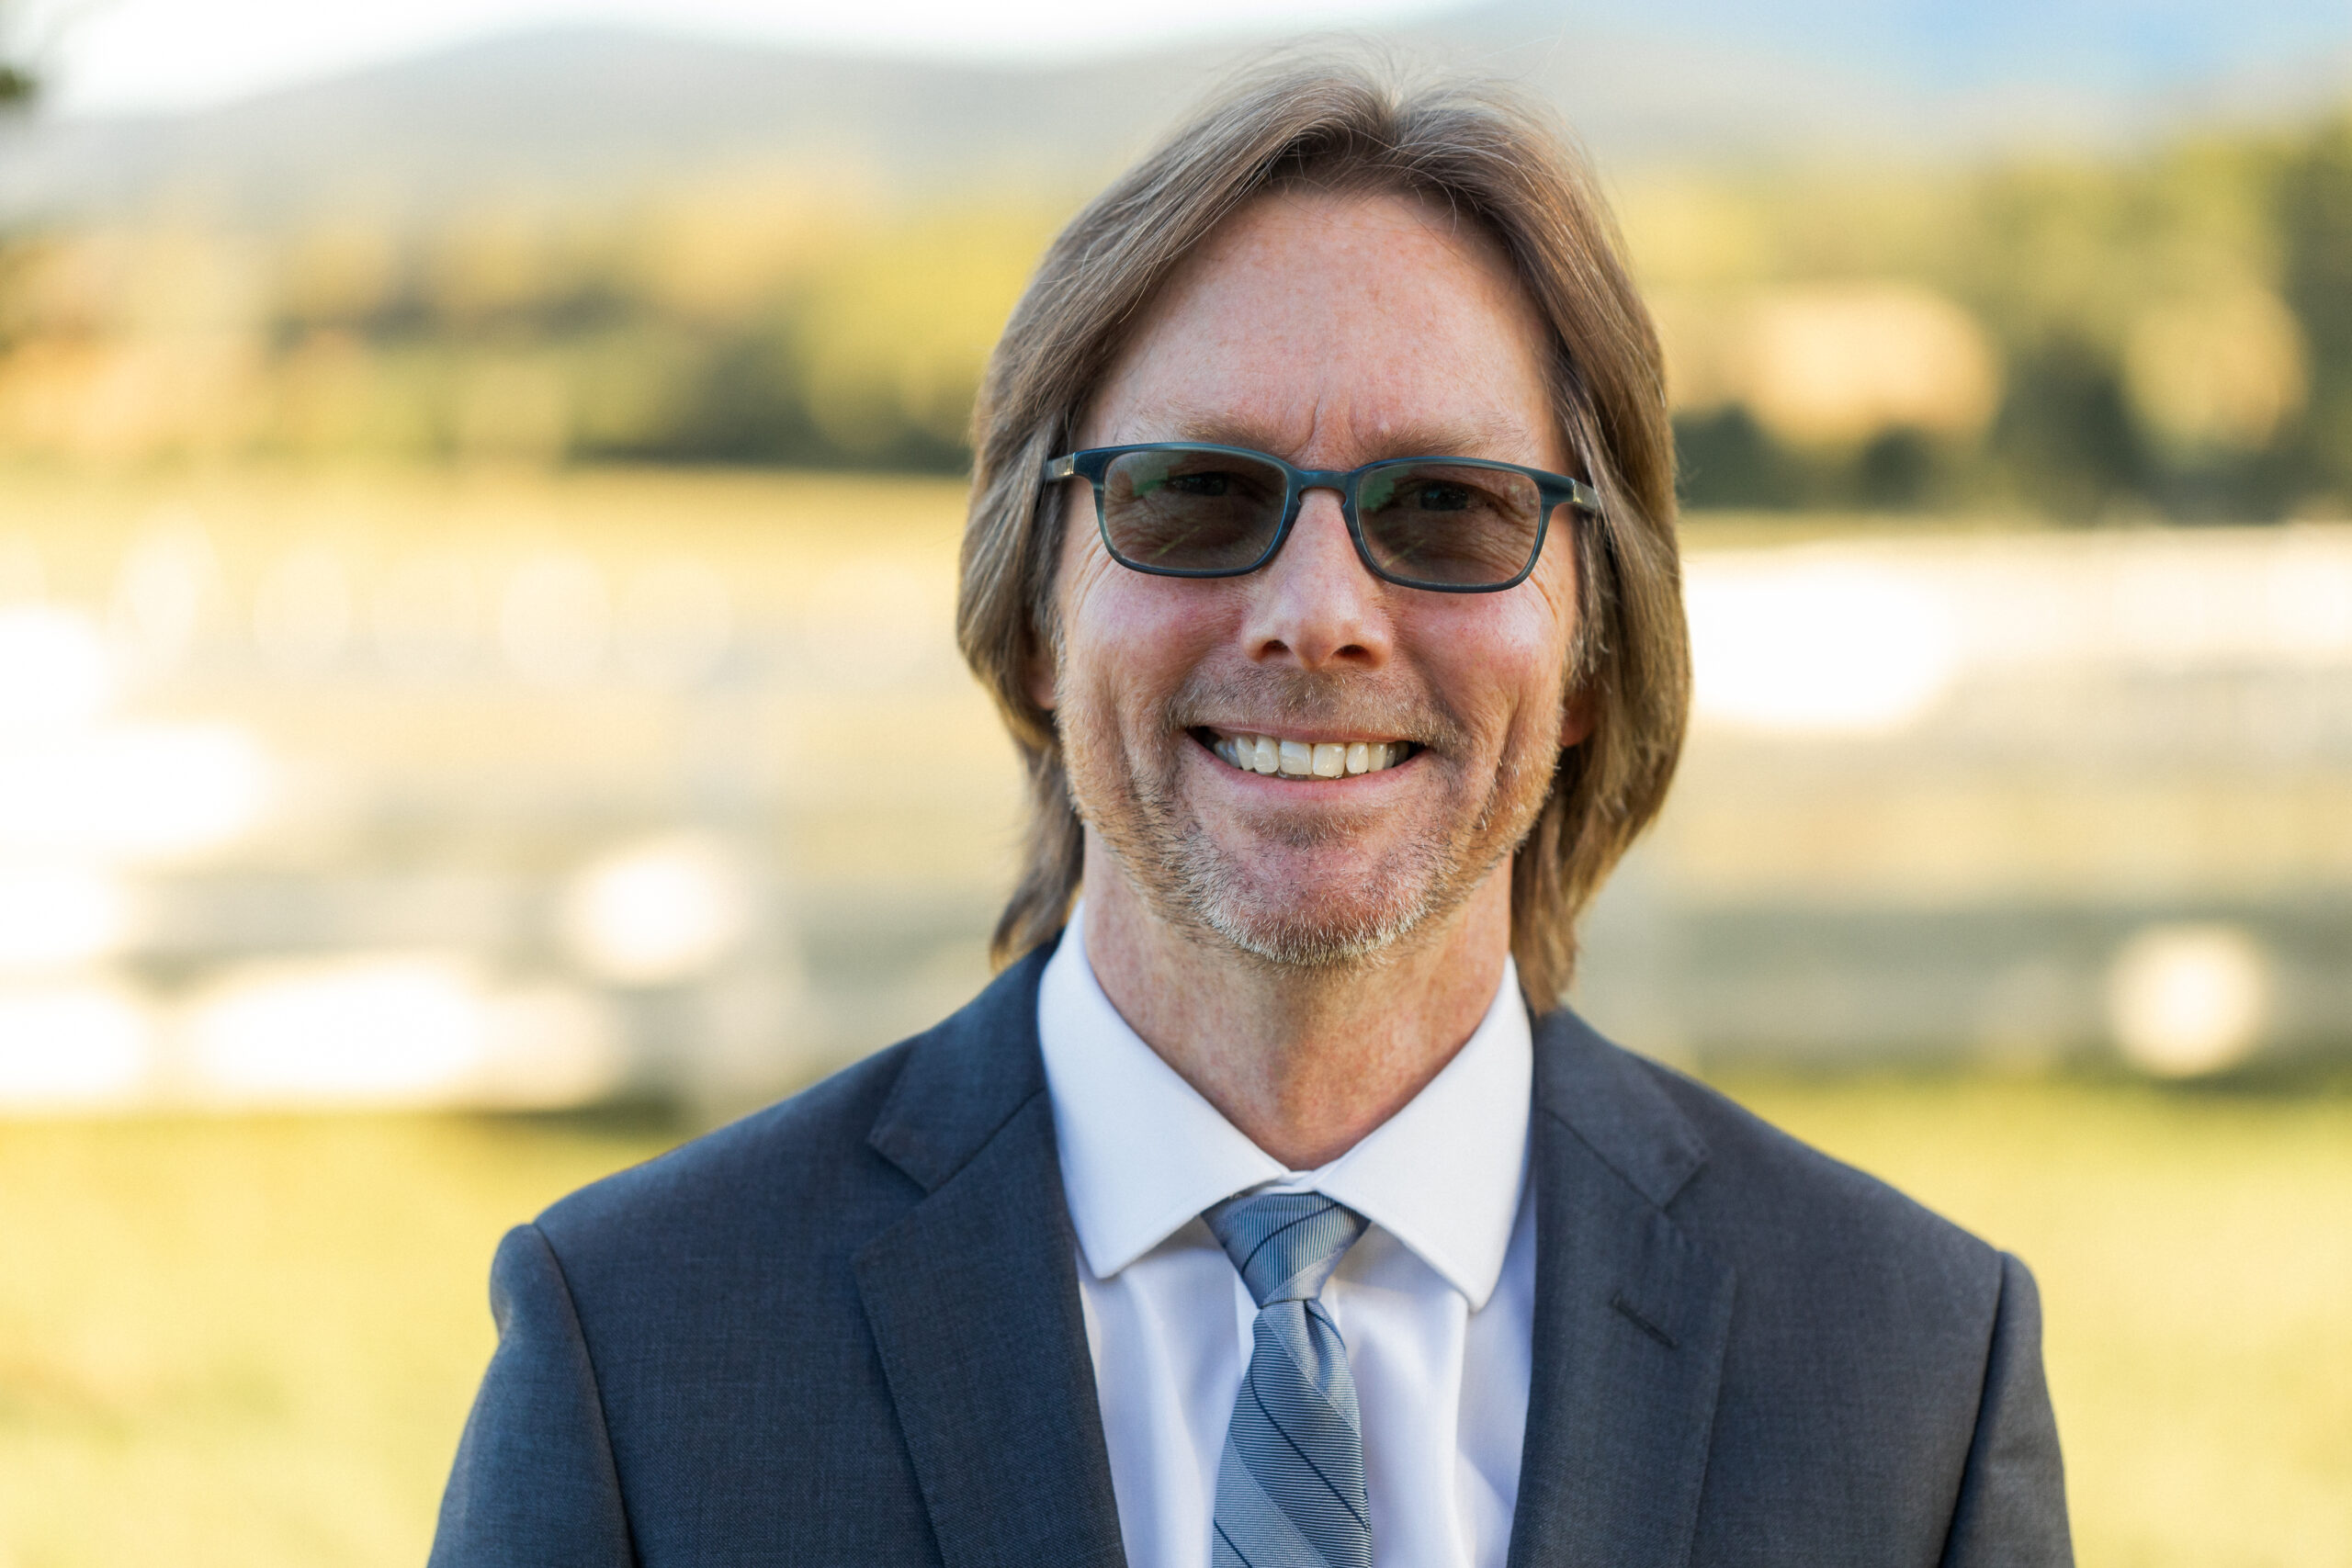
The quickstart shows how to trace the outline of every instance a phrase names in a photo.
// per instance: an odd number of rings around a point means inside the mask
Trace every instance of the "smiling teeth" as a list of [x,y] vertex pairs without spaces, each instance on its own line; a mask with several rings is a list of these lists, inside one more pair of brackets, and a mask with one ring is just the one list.
[[1403,761],[1408,748],[1402,742],[1307,743],[1261,735],[1217,736],[1211,748],[1223,760],[1238,770],[1267,775],[1332,778],[1382,771]]

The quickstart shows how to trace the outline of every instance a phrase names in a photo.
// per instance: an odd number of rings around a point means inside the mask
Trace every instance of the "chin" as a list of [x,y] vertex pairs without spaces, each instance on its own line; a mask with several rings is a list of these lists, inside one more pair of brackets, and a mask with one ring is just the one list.
[[1268,964],[1295,968],[1344,967],[1368,962],[1460,900],[1457,868],[1425,846],[1407,847],[1377,859],[1351,854],[1272,848],[1235,855],[1203,836],[1188,844],[1163,892],[1175,894],[1191,923]]
[[1304,970],[1352,968],[1372,962],[1419,923],[1418,911],[1397,910],[1365,911],[1358,919],[1336,919],[1328,911],[1270,910],[1230,903],[1216,903],[1200,911],[1204,923],[1228,945],[1275,967]]

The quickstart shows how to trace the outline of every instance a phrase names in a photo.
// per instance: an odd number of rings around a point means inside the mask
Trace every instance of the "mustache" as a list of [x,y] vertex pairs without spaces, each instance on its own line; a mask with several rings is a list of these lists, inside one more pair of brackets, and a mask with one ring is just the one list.
[[1163,713],[1169,728],[1187,730],[1220,723],[1230,724],[1242,716],[1262,723],[1288,722],[1412,740],[1442,754],[1457,754],[1467,747],[1468,727],[1453,710],[1427,690],[1402,689],[1370,681],[1364,675],[1254,669],[1242,671],[1194,672],[1167,701]]

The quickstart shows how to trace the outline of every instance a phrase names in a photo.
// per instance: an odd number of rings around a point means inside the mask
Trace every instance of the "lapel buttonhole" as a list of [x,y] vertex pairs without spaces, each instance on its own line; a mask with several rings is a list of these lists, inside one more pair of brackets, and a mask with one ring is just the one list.
[[1679,1341],[1675,1336],[1643,1312],[1621,1292],[1611,1295],[1611,1305],[1644,1333],[1668,1349],[1678,1348]]

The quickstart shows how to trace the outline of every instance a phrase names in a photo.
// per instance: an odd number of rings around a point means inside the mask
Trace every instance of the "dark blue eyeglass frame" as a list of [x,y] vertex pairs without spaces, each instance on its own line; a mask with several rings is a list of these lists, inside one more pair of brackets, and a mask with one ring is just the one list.
[[[1264,568],[1278,554],[1299,516],[1306,491],[1319,489],[1337,491],[1350,536],[1362,563],[1376,579],[1400,586],[1439,592],[1468,593],[1501,592],[1523,582],[1540,558],[1552,514],[1563,505],[1596,518],[1602,514],[1601,498],[1589,484],[1572,477],[1500,461],[1434,455],[1385,459],[1347,470],[1306,470],[1262,451],[1211,443],[1160,442],[1082,449],[1046,460],[1042,476],[1051,484],[1075,477],[1087,479],[1093,489],[1099,535],[1108,554],[1121,566],[1147,574],[1182,578],[1209,579],[1242,576]],[[1357,506],[1359,488],[1365,478],[1383,470],[1433,463],[1452,468],[1503,471],[1526,477],[1537,486],[1542,508],[1528,558],[1513,576],[1497,582],[1468,584],[1416,580],[1385,570],[1374,558],[1363,535]],[[1286,485],[1280,521],[1263,552],[1247,566],[1186,569],[1140,563],[1123,555],[1110,536],[1104,491],[1109,467],[1120,457],[1145,452],[1192,452],[1247,458],[1281,471]]]

